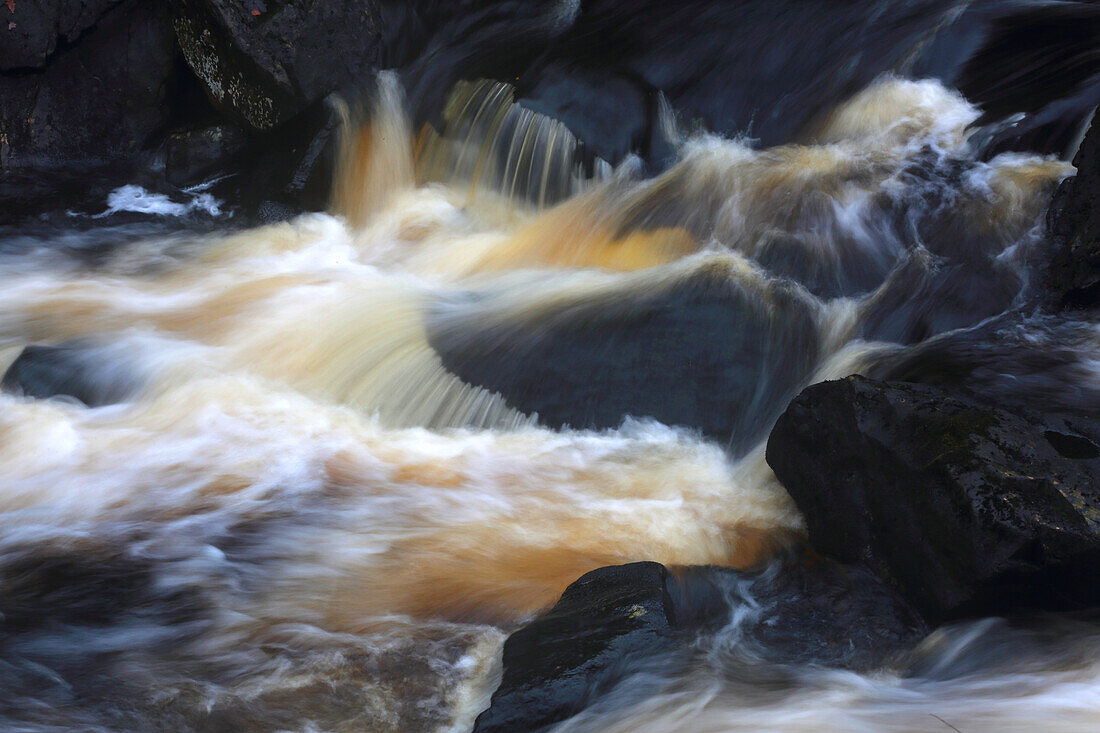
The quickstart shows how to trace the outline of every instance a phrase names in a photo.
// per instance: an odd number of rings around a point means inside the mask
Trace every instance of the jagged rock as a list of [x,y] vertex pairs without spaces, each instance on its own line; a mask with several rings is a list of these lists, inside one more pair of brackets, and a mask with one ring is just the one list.
[[1059,610],[1100,603],[1100,590],[1092,580],[1100,555],[1100,448],[1091,439],[1066,427],[1045,425],[1038,416],[1014,414],[967,396],[924,385],[877,382],[856,376],[842,380],[815,385],[803,391],[780,417],[768,441],[767,460],[803,512],[814,548],[843,562],[864,562],[933,622],[970,615],[995,615],[1028,608]]
[[1091,125],[1074,160],[1078,175],[1064,181],[1055,196],[1048,214],[1048,228],[1056,250],[1051,261],[1048,279],[1056,302],[1063,307],[1094,307],[1100,304],[1100,208],[1097,204],[1100,199],[1100,111],[1093,118]]
[[626,706],[658,691],[663,679],[673,679],[690,664],[718,664],[720,672],[761,674],[780,679],[787,665],[812,665],[865,671],[881,666],[890,655],[910,648],[928,632],[918,615],[864,568],[843,566],[810,553],[793,550],[761,572],[741,572],[719,567],[690,567],[671,572],[657,563],[641,563],[597,569],[572,583],[552,609],[509,637],[504,646],[504,676],[489,708],[479,716],[474,730],[480,733],[535,731],[570,717],[591,706]]
[[337,88],[359,79],[368,80],[379,66],[382,52],[379,3],[354,0],[333,0],[326,2],[306,2],[302,0],[249,0],[242,2],[219,0],[176,0],[174,24],[180,48],[216,107],[241,124],[257,130],[269,130],[290,119]]

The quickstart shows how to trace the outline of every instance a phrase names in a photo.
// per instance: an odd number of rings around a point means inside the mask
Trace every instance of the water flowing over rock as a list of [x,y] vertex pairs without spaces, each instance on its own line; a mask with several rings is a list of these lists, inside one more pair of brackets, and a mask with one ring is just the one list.
[[932,622],[962,616],[1005,613],[1023,609],[1085,608],[1100,601],[1093,577],[1100,550],[1100,447],[1067,424],[1051,427],[1034,414],[1017,415],[967,396],[924,385],[877,382],[857,377],[811,386],[795,399],[778,421],[768,441],[767,460],[804,513],[814,548],[844,562],[864,562],[906,597]]
[[671,571],[653,562],[596,569],[571,584],[553,608],[508,638],[504,649],[502,681],[489,708],[478,719],[475,729],[478,733],[535,731],[595,706],[624,708],[660,691],[662,681],[704,658],[731,675],[750,673],[782,679],[786,665],[806,665],[866,671],[880,667],[891,655],[911,648],[928,630],[913,610],[863,568],[840,565],[815,555],[792,550],[760,572],[740,572],[714,567],[690,567]]
[[472,302],[466,314],[431,317],[430,341],[449,370],[468,382],[499,393],[520,410],[537,414],[546,425],[600,429],[618,427],[627,416],[655,418],[665,423],[696,428],[740,453],[757,442],[785,404],[810,374],[819,346],[812,304],[796,289],[737,262],[717,259],[678,276],[654,283],[644,272],[636,277],[639,286],[592,298],[551,293],[535,318],[494,313],[491,300]]
[[27,346],[4,373],[0,386],[4,391],[29,397],[44,398],[59,396],[71,397],[85,405],[92,407],[117,403],[133,395],[137,388],[137,382],[129,364],[119,363],[117,354],[97,352],[91,344],[70,343],[56,346]]

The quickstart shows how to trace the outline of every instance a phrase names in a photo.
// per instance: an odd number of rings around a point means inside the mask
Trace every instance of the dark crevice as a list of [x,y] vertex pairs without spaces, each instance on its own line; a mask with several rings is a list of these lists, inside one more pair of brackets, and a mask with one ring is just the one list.
[[1075,460],[1086,460],[1100,457],[1100,448],[1091,441],[1084,437],[1048,430],[1044,432],[1044,437],[1057,452],[1064,457]]

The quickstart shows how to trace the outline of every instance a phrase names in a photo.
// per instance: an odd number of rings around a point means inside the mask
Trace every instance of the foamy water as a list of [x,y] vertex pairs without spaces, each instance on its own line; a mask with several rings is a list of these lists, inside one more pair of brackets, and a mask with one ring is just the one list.
[[[442,134],[411,132],[391,79],[369,125],[349,125],[334,212],[226,235],[151,240],[124,247],[95,270],[31,255],[5,261],[0,272],[0,361],[7,366],[25,345],[79,341],[85,357],[132,386],[122,403],[89,408],[70,400],[0,396],[0,566],[25,612],[0,659],[11,694],[1,710],[9,730],[466,730],[489,699],[505,634],[554,602],[569,582],[596,567],[645,559],[675,565],[757,566],[804,528],[799,514],[764,462],[761,441],[793,388],[863,369],[871,355],[898,348],[866,337],[866,324],[891,303],[887,289],[903,261],[920,262],[932,222],[962,223],[970,236],[960,243],[1013,276],[1005,307],[1027,288],[1026,261],[1047,196],[1070,166],[1021,154],[975,162],[965,132],[978,114],[964,99],[934,83],[886,79],[831,115],[805,144],[758,151],[745,142],[696,137],[684,142],[680,163],[653,180],[639,180],[629,163],[586,179],[570,162],[576,143],[560,125],[514,107],[507,87],[486,85],[458,89]],[[750,386],[733,434],[716,439],[639,416],[607,430],[553,429],[490,389],[465,382],[448,369],[436,348],[473,333],[539,332],[550,319],[583,325],[596,314],[631,310],[703,274],[738,292],[766,332],[746,336],[769,361],[754,367],[787,380],[773,389]],[[992,668],[947,681],[805,670],[794,689],[758,692],[723,680],[721,667],[697,670],[639,708],[577,719],[562,730],[968,730],[1000,730],[1029,721],[1044,729],[1087,730],[1094,724],[1100,667],[1085,658],[1063,665],[1054,653],[1022,672]],[[128,186],[112,195],[107,208],[178,215],[177,205]],[[934,173],[946,160],[965,172],[948,180]],[[49,619],[66,602],[87,612]],[[71,583],[73,598],[46,593]],[[1075,627],[1065,637],[1093,640]]]

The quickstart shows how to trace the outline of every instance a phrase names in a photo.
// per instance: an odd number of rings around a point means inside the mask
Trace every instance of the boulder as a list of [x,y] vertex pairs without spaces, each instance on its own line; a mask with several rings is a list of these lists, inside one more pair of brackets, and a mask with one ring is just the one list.
[[175,0],[173,22],[180,48],[197,77],[202,81],[213,104],[237,123],[254,130],[269,130],[287,121],[338,88],[355,81],[371,79],[382,58],[382,28],[379,3],[354,0],[331,0],[324,2],[307,2],[303,0],[248,0],[241,2],[222,0]]
[[878,380],[927,384],[956,392],[960,390],[980,394],[982,399],[1010,411],[1041,412],[1043,421],[1060,430],[1076,431],[1095,441],[1100,441],[1100,426],[1094,418],[1100,411],[1100,388],[1095,379],[1095,355],[1100,345],[1095,325],[1087,320],[1036,312],[1011,311],[971,328],[961,328],[930,339],[912,348],[880,351],[863,370],[863,375]]
[[578,287],[566,294],[530,287],[526,289],[527,308],[515,308],[507,298],[499,302],[488,293],[470,292],[468,308],[449,306],[427,317],[429,340],[447,369],[469,383],[500,393],[515,409],[537,414],[543,425],[581,429],[617,428],[627,416],[654,418],[666,424],[693,428],[739,452],[754,446],[765,435],[773,420],[813,372],[819,347],[814,305],[798,286],[769,278],[741,262],[715,256],[692,269],[659,276],[659,281],[645,271],[618,280],[615,289]]
[[1055,195],[1048,214],[1048,230],[1055,250],[1049,267],[1048,280],[1055,303],[1060,307],[1091,308],[1100,305],[1100,207],[1096,206],[1100,198],[1100,111],[1094,115],[1090,128],[1074,159],[1077,175],[1064,181]]
[[1100,557],[1100,446],[1067,423],[1047,424],[1036,414],[1003,410],[964,393],[952,393],[933,386],[878,382],[858,376],[812,386],[801,393],[778,420],[768,441],[767,460],[806,518],[810,539],[816,549],[843,562],[864,562],[933,622],[974,615],[997,615],[1025,609],[1064,610],[1100,603],[1100,589],[1093,580]]
[[720,588],[730,611],[751,609],[743,618],[734,612],[733,621],[716,633],[711,643],[724,649],[733,659],[726,665],[757,667],[762,664],[782,668],[811,666],[867,672],[881,667],[895,655],[916,645],[930,630],[917,612],[862,565],[842,565],[807,548],[793,547],[759,574],[706,567],[705,577]]
[[717,567],[690,567],[671,571],[656,563],[647,562],[597,569],[569,586],[555,607],[507,639],[503,655],[503,677],[489,708],[479,716],[475,729],[478,733],[534,731],[566,719],[590,707],[617,708],[639,702],[696,664],[717,665],[716,672],[784,680],[787,667],[810,665],[865,671],[879,667],[893,654],[913,647],[928,631],[917,614],[864,568],[843,566],[800,548],[794,548],[760,572],[743,572]]
[[478,733],[533,731],[573,716],[654,655],[673,650],[675,619],[670,586],[674,582],[664,566],[649,561],[626,565],[602,568],[584,575],[568,587],[554,608],[508,638],[503,652],[504,676],[489,708],[478,717],[475,729]]

